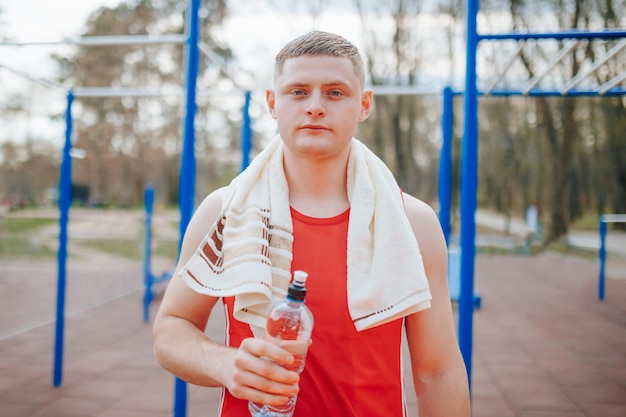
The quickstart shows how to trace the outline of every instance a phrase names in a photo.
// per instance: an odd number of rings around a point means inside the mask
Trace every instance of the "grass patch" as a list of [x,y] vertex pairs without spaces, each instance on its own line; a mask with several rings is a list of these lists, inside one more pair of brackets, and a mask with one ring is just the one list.
[[[112,255],[141,262],[144,256],[144,241],[124,239],[81,239],[80,244],[95,250]],[[176,259],[178,248],[177,242],[171,241],[161,241],[156,243],[153,248],[152,257],[157,256],[172,259]]]
[[579,257],[588,260],[593,260],[598,259],[598,251],[596,250],[572,246],[562,241],[557,241],[559,242],[554,242],[548,245],[545,249],[549,250],[566,255],[570,255]]
[[48,218],[39,218],[5,217],[0,223],[0,231],[3,235],[10,234],[20,234],[35,231],[40,228],[58,222],[58,219]]
[[80,240],[81,245],[109,254],[128,259],[139,260],[143,259],[143,243],[134,240],[122,239],[96,239],[86,240]]
[[8,259],[50,258],[56,256],[56,251],[41,242],[41,239],[36,236],[36,232],[43,227],[53,224],[58,220],[51,218],[36,218],[5,217],[0,222],[0,258]]
[[578,219],[570,225],[570,230],[598,231],[599,225],[599,215],[594,211],[588,211],[583,214],[581,218]]
[[40,243],[28,236],[14,235],[3,235],[0,241],[0,258],[8,259],[41,258],[51,258],[56,256],[57,252],[48,246]]
[[156,256],[170,259],[175,260],[178,254],[178,242],[174,241],[159,241],[153,248],[152,256]]

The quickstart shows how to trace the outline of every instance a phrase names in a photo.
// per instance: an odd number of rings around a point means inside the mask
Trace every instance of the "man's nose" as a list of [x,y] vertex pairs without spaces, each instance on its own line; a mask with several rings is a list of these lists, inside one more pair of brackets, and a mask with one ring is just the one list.
[[315,92],[310,95],[307,105],[306,112],[308,116],[313,117],[319,117],[325,115],[325,108],[323,104],[323,96],[319,93]]

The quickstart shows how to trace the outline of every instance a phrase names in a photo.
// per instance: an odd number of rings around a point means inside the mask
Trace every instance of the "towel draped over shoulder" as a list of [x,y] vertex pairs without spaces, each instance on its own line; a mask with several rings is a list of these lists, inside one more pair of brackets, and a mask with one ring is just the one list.
[[[235,296],[234,317],[249,324],[255,333],[264,327],[271,304],[284,299],[291,277],[293,232],[289,202],[288,186],[283,167],[283,145],[280,137],[276,137],[227,188],[220,215],[191,258],[179,273],[189,287],[200,293],[217,297]],[[357,330],[364,330],[430,307],[431,296],[418,244],[405,213],[401,192],[392,174],[384,163],[361,142],[353,138],[347,169],[347,193],[351,209],[348,227],[347,260],[347,287],[349,312]]]

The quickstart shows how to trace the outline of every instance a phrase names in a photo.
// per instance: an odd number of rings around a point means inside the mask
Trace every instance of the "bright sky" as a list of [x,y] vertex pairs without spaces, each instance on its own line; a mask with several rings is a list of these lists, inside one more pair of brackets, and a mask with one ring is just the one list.
[[[115,6],[121,0],[65,0],[57,1],[35,0],[22,1],[10,0],[0,0],[0,5],[2,9],[0,31],[2,35],[16,41],[59,41],[65,38],[78,36],[90,13],[101,6]],[[64,126],[60,123],[51,121],[48,114],[62,112],[64,104],[63,94],[52,93],[44,88],[0,69],[0,84],[1,94],[7,95],[25,92],[31,111],[28,121],[18,120],[13,123],[6,123],[0,130],[0,142],[6,139],[18,141],[30,133],[43,131],[56,143],[62,143]],[[37,78],[52,79],[51,69],[52,65],[48,57],[50,53],[66,47],[50,47],[39,46],[30,48],[3,47],[0,51],[0,63]]]
[[[115,6],[121,0],[92,0],[56,1],[34,0],[23,1],[7,0],[0,0],[0,5],[3,12],[0,16],[4,25],[0,27],[1,33],[14,41],[56,41],[79,36],[89,14],[101,6]],[[21,71],[25,71],[34,76],[44,77],[49,66],[47,57],[51,51],[59,50],[49,47],[38,46],[40,47],[20,48],[3,48],[0,52],[0,63]]]
[[[224,24],[222,40],[235,50],[238,61],[232,69],[235,74],[239,68],[253,75],[244,79],[244,88],[263,90],[270,86],[274,55],[284,43],[308,30],[317,29],[332,31],[343,35],[359,46],[360,25],[356,16],[340,10],[314,20],[305,9],[301,15],[293,15],[288,18],[264,1],[250,0],[230,0],[230,17]],[[1,16],[0,34],[12,40],[23,42],[56,41],[80,36],[89,15],[100,7],[116,7],[122,0],[0,0]],[[18,122],[0,128],[0,139],[24,137],[30,131],[48,130],[57,141],[62,135],[62,123],[51,122],[47,114],[62,112],[64,107],[63,94],[55,93],[0,68],[0,89],[3,94],[25,94],[30,98],[31,116],[27,124]],[[0,63],[30,76],[52,81],[54,68],[48,56],[54,52],[63,52],[68,46],[32,46],[28,47],[1,47],[0,52]],[[255,29],[244,31],[240,28]]]
[[[229,0],[229,16],[220,35],[222,41],[233,49],[238,60],[231,68],[233,73],[247,73],[251,75],[243,78],[242,87],[261,92],[271,85],[274,56],[286,42],[307,31],[314,29],[331,31],[344,36],[354,42],[362,51],[361,38],[362,30],[360,20],[354,13],[352,7],[341,7],[342,0],[332,1],[332,11],[313,18],[310,9],[315,2],[301,6],[301,10],[287,15],[276,8],[283,3],[273,0]],[[59,41],[80,36],[89,14],[103,6],[116,7],[122,0],[0,0],[0,6],[4,10],[0,18],[4,24],[0,28],[0,34],[17,41]],[[26,93],[30,98],[32,116],[27,124],[15,122],[13,129],[5,125],[0,131],[0,139],[24,137],[27,129],[39,131],[50,128],[54,137],[62,136],[62,123],[50,121],[48,114],[62,112],[64,107],[63,94],[55,93],[0,69],[0,89],[2,94],[13,93],[24,94],[24,89],[31,90]],[[33,46],[29,47],[1,47],[0,52],[0,63],[35,77],[52,80],[54,76],[54,67],[48,57],[50,53],[67,51],[68,46]],[[440,23],[431,20],[420,22],[421,28],[439,39],[442,35]],[[432,48],[439,43],[428,40],[422,47]],[[442,73],[440,68],[433,71],[438,78]],[[326,6],[331,4],[321,0]]]
[[[234,49],[239,57],[241,65],[250,70],[258,71],[265,68],[271,71],[273,57],[282,44],[302,33],[313,28],[332,31],[347,37],[358,45],[360,30],[358,17],[340,10],[332,15],[327,15],[315,21],[304,10],[301,16],[291,16],[287,18],[263,1],[231,0],[230,17],[225,23],[223,36]],[[41,0],[0,0],[0,5],[3,10],[2,19],[4,27],[0,27],[1,33],[17,41],[58,41],[79,36],[90,14],[100,7],[116,7],[122,0],[63,0],[59,1]],[[21,70],[27,70],[29,74],[44,77],[46,56],[54,49],[48,46],[29,47],[27,55],[24,48],[0,49],[0,62]],[[241,27],[257,29],[241,31]]]
[[120,3],[120,0],[75,0],[71,1],[65,0],[58,1],[34,0],[21,1],[11,0],[0,0],[3,11],[3,19],[7,26],[7,33],[13,35],[20,40],[59,40],[65,37],[72,37],[79,34],[90,13],[101,6],[114,6]]

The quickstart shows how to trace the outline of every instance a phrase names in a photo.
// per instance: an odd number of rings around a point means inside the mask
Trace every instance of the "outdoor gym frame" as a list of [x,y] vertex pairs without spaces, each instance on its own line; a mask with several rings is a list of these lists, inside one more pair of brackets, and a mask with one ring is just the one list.
[[[478,97],[482,95],[503,96],[519,95],[536,96],[596,96],[625,95],[626,91],[617,87],[626,77],[626,73],[616,77],[595,90],[576,90],[575,86],[593,71],[572,80],[563,91],[542,91],[535,88],[546,71],[529,81],[522,90],[495,90],[497,79],[484,93],[477,90],[476,56],[479,42],[484,41],[543,39],[559,40],[600,39],[618,39],[626,37],[626,31],[618,30],[599,32],[569,31],[554,33],[502,34],[480,35],[477,31],[478,0],[467,0],[467,15],[465,92],[456,92],[449,88],[444,89],[442,122],[443,138],[439,171],[439,183],[440,219],[446,239],[449,243],[450,227],[451,162],[452,148],[452,103],[455,95],[464,95],[464,128],[461,152],[461,200],[460,255],[459,343],[467,369],[470,386],[473,336],[475,235],[475,214],[477,202],[478,140]],[[186,107],[183,125],[183,145],[179,188],[180,240],[194,212],[195,177],[196,163],[194,148],[195,136],[194,123],[196,108],[197,80],[200,50],[211,60],[216,60],[209,48],[199,40],[199,12],[201,0],[189,0],[184,35],[160,37],[143,36],[103,37],[83,38],[77,41],[41,42],[36,44],[116,45],[127,44],[185,43]],[[57,305],[53,383],[57,387],[61,385],[62,379],[65,290],[67,251],[67,226],[71,202],[72,104],[75,98],[92,97],[180,95],[181,91],[167,92],[136,89],[76,88],[67,92],[66,128],[59,187],[60,230],[59,235]],[[250,103],[250,91],[245,91],[244,114],[242,132],[242,170],[248,165],[251,146],[250,120],[247,109]],[[186,417],[186,383],[176,377],[174,417]],[[378,87],[373,90],[377,94],[433,94],[419,88]],[[574,48],[570,42],[550,65],[554,65]],[[59,90],[57,86],[20,74],[34,81]],[[520,46],[511,60],[522,51]],[[29,45],[13,43],[14,46]],[[617,46],[623,47],[624,41]]]
[[[611,30],[595,32],[587,31],[566,31],[555,33],[529,33],[479,34],[477,28],[477,19],[479,8],[479,0],[468,0],[466,12],[466,70],[465,77],[463,138],[461,148],[461,174],[460,207],[461,285],[459,301],[459,343],[466,367],[471,388],[473,329],[475,244],[476,231],[475,212],[477,207],[478,165],[478,98],[480,94],[477,87],[477,51],[479,42],[484,41],[543,39],[559,40],[568,39],[623,39],[618,45],[620,49],[625,46],[626,30]],[[595,64],[593,69],[576,77],[561,91],[535,91],[531,90],[540,80],[530,80],[526,89],[517,91],[510,90],[488,91],[493,96],[525,95],[534,96],[586,96],[625,95],[626,90],[614,87],[626,78],[625,74],[619,75],[596,90],[574,90],[575,86],[595,71]],[[441,217],[449,226],[449,212]],[[611,50],[606,55],[610,58],[616,51]],[[560,55],[561,59],[568,51],[564,49]]]
[[[209,46],[200,41],[199,12],[201,0],[189,0],[186,14],[184,35],[170,35],[156,36],[148,35],[83,37],[76,40],[66,40],[58,42],[2,42],[0,46],[67,45],[91,46],[142,45],[165,44],[185,44],[184,60],[186,81],[186,88],[182,90],[167,91],[130,88],[74,88],[67,91],[65,118],[66,126],[59,181],[59,246],[57,254],[57,284],[55,338],[52,382],[56,388],[62,385],[63,367],[67,250],[69,212],[71,205],[72,167],[72,136],[73,130],[72,107],[76,98],[85,97],[148,97],[185,95],[185,110],[183,122],[183,145],[179,185],[180,233],[181,239],[195,209],[194,205],[196,162],[194,149],[195,137],[194,123],[196,111],[196,93],[211,95],[210,91],[197,91],[196,85],[199,63],[199,52],[203,52],[209,60],[217,64],[225,75],[229,77],[229,73]],[[241,90],[244,95],[243,116],[241,136],[242,148],[242,170],[248,164],[251,147],[252,133],[249,114],[250,91]],[[63,87],[51,82],[34,77],[1,64],[1,67],[23,78],[59,92],[66,92]],[[186,391],[180,389],[180,380],[176,389],[176,398],[186,400]],[[145,274],[146,295],[151,292],[149,278]]]

